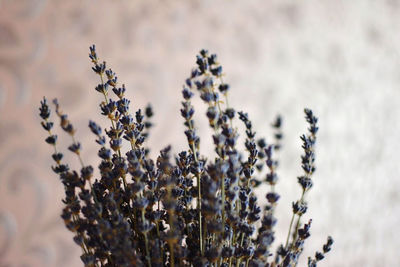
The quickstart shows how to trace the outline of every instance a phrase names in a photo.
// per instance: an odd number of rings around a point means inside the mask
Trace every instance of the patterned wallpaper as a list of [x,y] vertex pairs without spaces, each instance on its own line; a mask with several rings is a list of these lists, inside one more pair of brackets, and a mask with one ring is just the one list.
[[[248,112],[259,134],[271,137],[269,125],[277,112],[284,116],[285,141],[281,159],[279,191],[282,197],[278,211],[278,238],[284,238],[290,219],[290,204],[300,193],[295,181],[300,172],[300,136],[305,130],[302,109],[310,106],[320,118],[321,130],[317,153],[317,170],[314,189],[310,194],[310,215],[313,219],[312,236],[304,255],[310,255],[320,248],[329,233],[337,240],[332,252],[320,266],[399,266],[400,260],[397,253],[400,246],[400,185],[399,172],[400,128],[398,122],[400,111],[400,2],[395,0],[379,1],[298,1],[284,0],[250,1],[195,0],[191,1],[119,0],[78,1],[44,0],[0,0],[0,266],[81,266],[78,247],[73,244],[72,235],[66,230],[60,217],[62,186],[50,169],[50,148],[44,142],[45,135],[39,124],[38,103],[45,94],[48,98],[57,97],[78,129],[77,135],[83,144],[83,156],[87,162],[96,165],[96,146],[87,126],[89,118],[105,123],[98,114],[98,104],[101,99],[94,89],[97,79],[90,69],[88,46],[95,42],[100,56],[110,64],[127,87],[134,107],[142,107],[151,101],[155,110],[154,127],[150,140],[154,154],[167,144],[172,144],[176,152],[183,148],[182,120],[178,117],[181,85],[193,65],[195,53],[203,47],[217,53],[232,87],[231,104]],[[203,134],[207,136],[206,122],[198,125]],[[78,164],[72,155],[69,159],[73,167]],[[204,138],[204,148],[212,141]]]

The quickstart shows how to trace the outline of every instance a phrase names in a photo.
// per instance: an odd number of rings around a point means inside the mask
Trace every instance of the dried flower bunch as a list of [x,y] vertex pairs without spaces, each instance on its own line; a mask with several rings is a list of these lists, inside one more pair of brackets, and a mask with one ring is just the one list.
[[[98,154],[100,158],[99,175],[95,175],[93,167],[86,165],[81,157],[81,145],[75,138],[75,129],[66,115],[61,111],[58,101],[54,100],[55,109],[62,129],[70,135],[72,142],[68,149],[76,154],[81,166],[80,172],[69,169],[57,147],[57,135],[52,132],[53,123],[50,119],[50,109],[45,98],[41,103],[40,112],[43,128],[48,132],[47,143],[53,146],[54,172],[59,175],[65,189],[64,208],[61,215],[67,228],[74,233],[74,240],[82,249],[82,260],[85,266],[286,266],[296,266],[306,240],[310,235],[311,220],[302,225],[301,219],[307,210],[306,194],[313,185],[316,134],[318,130],[317,119],[311,110],[305,108],[305,115],[309,126],[307,135],[301,136],[304,152],[300,160],[305,173],[297,178],[303,193],[292,205],[293,213],[286,241],[273,253],[274,227],[278,221],[273,214],[280,196],[274,189],[278,180],[277,165],[273,152],[280,148],[282,136],[281,127],[282,121],[279,115],[273,125],[275,139],[270,143],[256,136],[247,113],[237,112],[228,105],[229,85],[223,81],[223,71],[215,55],[203,49],[197,57],[196,65],[183,87],[183,99],[181,112],[184,122],[188,148],[172,158],[169,146],[162,150],[155,161],[150,158],[145,143],[153,112],[149,105],[143,113],[140,108],[133,114],[129,106],[130,101],[124,97],[125,86],[118,83],[116,75],[104,62],[100,62],[93,44],[89,56],[94,65],[93,70],[100,78],[100,84],[94,88],[105,98],[100,104],[101,114],[109,119],[110,125],[106,130],[91,120],[88,126],[95,136],[99,147]],[[193,118],[195,110],[191,102],[196,92],[207,106],[206,116],[213,133],[212,137],[215,147],[214,159],[206,159],[200,152],[200,141]],[[333,241],[329,236],[321,251],[308,258],[308,266],[313,267],[330,251]],[[238,129],[233,127],[236,116],[245,125],[245,153],[237,149]],[[268,184],[269,191],[266,195],[267,205],[261,210],[254,191],[262,183]],[[123,146],[123,142],[129,143],[129,149]]]

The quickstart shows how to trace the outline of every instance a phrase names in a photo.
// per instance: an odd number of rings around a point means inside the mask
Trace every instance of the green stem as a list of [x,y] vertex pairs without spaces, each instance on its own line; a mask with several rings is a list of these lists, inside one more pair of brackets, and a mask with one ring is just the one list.
[[169,243],[170,251],[171,255],[170,256],[170,266],[173,267],[174,267],[174,255],[173,244],[171,243]]
[[159,243],[159,247],[161,252],[162,262],[164,262],[163,257],[164,259],[164,250],[162,245],[161,242],[160,232],[159,227],[159,221],[156,221],[156,227],[157,235]]
[[[170,253],[170,266],[173,267],[174,267],[174,243],[170,241],[168,242]],[[171,229],[170,227],[170,229],[171,233],[173,230],[172,221],[171,216],[172,218],[172,214],[167,215],[170,217],[169,221]]]
[[[198,189],[198,196],[197,207],[199,214],[199,239],[200,251],[202,257],[203,255],[203,246],[202,227],[202,222],[201,203],[201,187],[200,174],[196,174],[197,185]],[[194,142],[191,146],[192,151],[194,158],[195,163],[198,164],[198,160],[196,150],[195,144]],[[189,120],[187,121],[189,129],[193,131],[193,126],[192,124]]]
[[222,176],[221,193],[222,205],[221,209],[222,208],[222,233],[221,235],[223,239],[225,227],[225,210],[224,212],[225,206],[225,181],[224,176]]
[[[294,220],[294,219],[296,215],[297,214],[293,213],[289,227],[289,229],[286,241],[285,248],[286,249],[288,249],[289,241],[290,236],[292,227]],[[293,240],[294,242],[295,238],[297,235],[298,226],[300,222],[300,217],[302,216],[299,216],[296,226],[293,233],[294,237],[293,236]],[[300,199],[300,203],[302,203],[304,201],[305,191],[304,189],[303,191]]]
[[285,249],[289,248],[288,247],[289,241],[290,236],[293,223],[294,219],[296,214],[294,212],[293,214],[290,222],[289,229],[285,245]]
[[[298,217],[298,218],[295,229],[294,230],[293,237],[293,241],[295,241],[297,237],[297,233],[300,225],[300,220],[303,214],[300,214]],[[300,203],[303,203],[304,201],[306,191],[304,190],[303,190],[300,201]],[[294,245],[293,243],[292,245]]]
[[[241,239],[240,246],[243,246],[244,237],[244,233],[241,234]],[[241,258],[238,258],[236,262],[236,267],[239,267],[241,260]]]
[[242,259],[238,258],[236,260],[236,267],[239,267],[241,260]]
[[[148,264],[149,267],[151,267],[150,255],[148,246],[148,242],[147,233],[145,232],[142,234],[144,235],[145,243],[146,257]],[[143,224],[145,221],[145,210],[144,207],[141,211],[142,221]]]

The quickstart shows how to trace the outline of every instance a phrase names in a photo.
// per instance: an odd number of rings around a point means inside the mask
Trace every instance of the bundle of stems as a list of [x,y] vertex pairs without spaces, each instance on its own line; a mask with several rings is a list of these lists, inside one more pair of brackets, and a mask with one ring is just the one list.
[[[304,174],[297,178],[302,190],[300,198],[292,204],[293,213],[286,241],[281,243],[275,253],[272,247],[275,240],[275,210],[280,197],[274,188],[278,181],[277,169],[278,163],[273,154],[282,147],[282,120],[279,115],[272,125],[275,134],[271,143],[257,136],[247,113],[235,111],[228,103],[229,86],[223,79],[223,70],[216,55],[202,49],[196,59],[196,65],[183,85],[181,114],[186,129],[187,149],[173,157],[169,146],[162,150],[156,159],[151,159],[146,143],[153,113],[151,106],[132,112],[129,100],[124,96],[126,89],[124,84],[120,84],[115,73],[100,61],[93,44],[89,55],[95,72],[99,78],[99,83],[94,89],[102,95],[100,111],[111,123],[105,128],[90,120],[89,125],[99,147],[99,175],[95,175],[93,167],[85,164],[81,156],[82,147],[75,135],[76,130],[56,100],[52,101],[62,129],[71,137],[71,145],[67,148],[76,155],[81,166],[80,171],[72,170],[63,160],[50,117],[51,110],[45,97],[41,103],[40,109],[41,123],[48,135],[45,141],[54,147],[52,170],[60,177],[65,189],[64,207],[61,216],[66,226],[74,235],[74,240],[82,249],[81,259],[85,266],[219,266],[296,266],[303,250],[304,242],[310,235],[311,220],[304,224],[300,221],[307,210],[306,194],[313,186],[312,177],[315,170],[315,147],[318,121],[311,110],[305,109],[306,120],[309,125],[307,134],[301,136],[304,153],[301,157],[301,163]],[[192,100],[197,93],[207,106],[206,116],[212,131],[215,154],[207,159],[201,153],[200,140],[193,117],[195,111]],[[308,258],[308,266],[315,266],[331,248],[333,241],[330,236],[321,251]],[[269,189],[265,196],[268,203],[261,209],[254,190],[262,183],[266,183]],[[245,128],[245,152],[238,149],[238,127],[233,126],[239,121]]]

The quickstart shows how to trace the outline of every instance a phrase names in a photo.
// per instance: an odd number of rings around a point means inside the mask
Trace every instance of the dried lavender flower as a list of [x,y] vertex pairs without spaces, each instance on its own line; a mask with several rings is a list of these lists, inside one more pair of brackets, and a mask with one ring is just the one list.
[[[257,136],[248,114],[244,112],[238,112],[228,104],[229,84],[223,80],[224,73],[216,55],[202,49],[196,59],[196,66],[185,81],[182,91],[183,100],[180,112],[186,129],[187,149],[173,157],[169,146],[160,151],[156,159],[150,159],[146,142],[152,124],[153,108],[149,105],[142,109],[133,110],[125,94],[127,89],[124,84],[120,85],[116,73],[101,62],[94,45],[90,47],[89,57],[93,65],[92,70],[100,77],[100,83],[93,88],[101,94],[100,111],[111,123],[105,128],[90,120],[88,125],[99,146],[99,175],[95,174],[93,167],[85,164],[81,156],[82,146],[75,138],[76,130],[66,114],[61,111],[59,102],[55,99],[53,103],[62,129],[70,136],[72,143],[67,148],[78,157],[81,166],[80,171],[72,170],[63,161],[63,154],[57,150],[58,136],[52,133],[54,123],[50,121],[51,111],[45,98],[40,102],[39,113],[42,127],[48,133],[44,141],[53,147],[54,172],[58,175],[65,188],[64,206],[61,216],[67,228],[74,233],[73,241],[82,248],[81,260],[85,266],[95,267],[106,266],[269,266],[296,266],[306,239],[310,237],[311,220],[301,227],[301,218],[308,210],[305,194],[313,187],[312,175],[315,171],[315,148],[318,120],[310,109],[305,109],[306,119],[309,125],[308,134],[301,136],[304,153],[301,157],[301,164],[304,174],[296,178],[302,189],[302,196],[292,204],[293,213],[286,244],[282,244],[274,254],[271,250],[275,237],[274,228],[278,221],[274,213],[280,197],[276,190],[278,179],[278,161],[275,154],[282,146],[282,117],[278,115],[272,125],[274,132],[274,142],[269,142]],[[192,101],[196,94],[202,99],[207,108],[205,116],[212,131],[215,155],[206,157],[201,152],[200,140],[194,119],[195,108]],[[316,266],[331,249],[334,240],[329,236],[320,253],[316,252],[314,258],[308,257],[308,266]],[[245,154],[237,148],[239,134],[236,126],[237,118],[245,125]],[[267,203],[263,208],[258,203],[257,188],[262,182],[269,186],[265,196]],[[124,150],[123,142],[128,142],[131,148]]]

